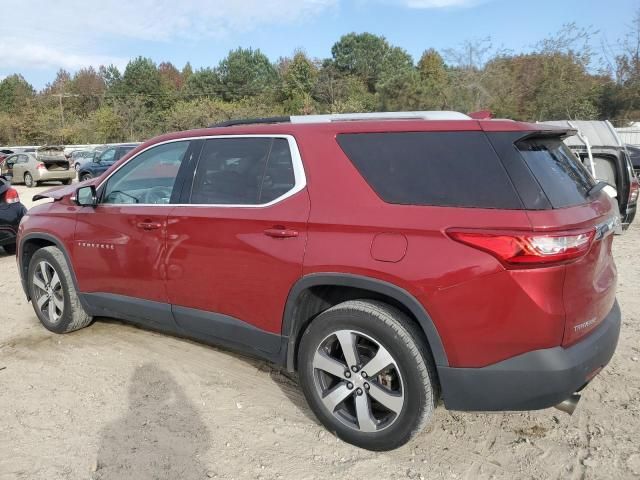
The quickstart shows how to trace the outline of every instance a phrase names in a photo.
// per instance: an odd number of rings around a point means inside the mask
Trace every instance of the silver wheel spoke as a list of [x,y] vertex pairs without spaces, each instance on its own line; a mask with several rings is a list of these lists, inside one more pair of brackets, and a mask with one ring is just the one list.
[[50,283],[49,280],[49,274],[47,270],[47,266],[46,262],[40,262],[39,267],[42,277],[43,278],[45,283]]
[[46,295],[44,295],[37,299],[37,305],[41,312],[44,306],[47,302],[48,300],[48,296]]
[[353,390],[348,389],[345,383],[340,383],[333,389],[324,397],[322,398],[322,402],[329,411],[333,413],[338,405],[343,401],[351,394],[353,393]]
[[50,321],[54,321],[57,319],[55,303],[51,301],[49,301],[48,306],[48,311],[49,319]]
[[371,383],[369,393],[371,396],[373,398],[385,407],[397,414],[399,414],[402,408],[404,402],[404,398],[402,394],[395,394],[385,389],[380,387],[373,383]]
[[369,377],[373,377],[385,368],[392,364],[395,364],[393,359],[389,352],[382,346],[380,346],[378,351],[374,357],[365,365],[361,369],[366,372]]
[[356,348],[356,337],[353,333],[349,331],[342,330],[335,333],[339,342],[344,356],[348,366],[358,365],[359,361],[359,357]]
[[53,271],[53,275],[51,279],[50,284],[51,288],[55,290],[56,288],[60,283],[59,277],[57,273],[58,272]]
[[45,285],[42,280],[41,280],[37,277],[34,275],[32,280],[34,285],[38,287],[39,289],[44,290],[45,290]]
[[317,350],[314,356],[313,363],[313,367],[328,373],[339,378],[344,378],[344,372],[349,369],[347,366],[337,360],[330,357],[323,351]]
[[63,310],[64,303],[62,299],[58,298],[56,294],[54,293],[52,296],[52,298],[53,302],[58,309],[62,312]]
[[364,394],[355,396],[356,413],[359,427],[362,432],[375,432],[377,429],[377,423],[371,412],[370,403],[369,398],[367,394]]

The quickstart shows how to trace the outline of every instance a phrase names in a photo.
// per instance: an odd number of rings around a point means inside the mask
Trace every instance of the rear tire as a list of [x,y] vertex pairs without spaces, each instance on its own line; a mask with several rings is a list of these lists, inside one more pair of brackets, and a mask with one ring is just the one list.
[[71,185],[73,180],[71,179],[66,179],[62,181],[63,185]]
[[5,251],[8,255],[15,255],[17,247],[15,243],[13,244],[4,245],[3,247]]
[[79,300],[68,264],[61,250],[53,246],[42,248],[36,251],[30,261],[27,279],[29,292],[34,310],[38,318],[47,329],[56,333],[68,333],[90,325],[92,319],[84,310]]
[[363,300],[355,300],[341,303],[320,314],[309,326],[302,337],[298,354],[298,371],[302,388],[312,410],[325,427],[344,441],[365,449],[377,451],[391,450],[406,443],[424,428],[432,417],[438,394],[435,371],[431,357],[420,330],[403,312],[382,302]]

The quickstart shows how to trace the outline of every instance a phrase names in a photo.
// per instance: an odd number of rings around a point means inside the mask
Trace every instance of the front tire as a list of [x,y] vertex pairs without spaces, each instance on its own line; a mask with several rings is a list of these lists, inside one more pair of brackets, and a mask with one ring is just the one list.
[[26,187],[31,188],[37,186],[37,182],[35,182],[31,174],[27,172],[27,173],[24,174],[24,183]]
[[66,179],[62,181],[63,185],[67,186],[72,184],[72,179]]
[[92,178],[91,174],[85,173],[80,176],[80,181],[86,181],[91,179]]
[[38,318],[47,329],[56,333],[67,333],[88,326],[92,319],[83,309],[76,291],[68,264],[61,250],[53,246],[42,248],[36,251],[30,261],[28,272],[28,287],[33,307]]
[[298,369],[301,385],[311,408],[322,423],[344,441],[365,449],[377,451],[391,450],[404,444],[421,431],[431,418],[437,401],[436,377],[432,359],[419,328],[401,311],[382,302],[363,300],[353,300],[337,305],[320,314],[309,326],[302,337],[298,354]]

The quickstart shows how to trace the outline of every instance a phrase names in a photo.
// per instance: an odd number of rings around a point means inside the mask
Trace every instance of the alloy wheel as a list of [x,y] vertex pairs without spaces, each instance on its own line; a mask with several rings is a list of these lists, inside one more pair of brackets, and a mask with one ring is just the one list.
[[358,431],[367,433],[380,431],[389,427],[397,420],[405,402],[403,380],[398,364],[386,348],[370,336],[354,330],[339,330],[326,337],[319,345],[313,358],[314,384],[323,405],[335,418],[345,425]]
[[59,275],[51,264],[45,261],[41,261],[35,268],[32,279],[33,286],[35,287],[33,292],[35,303],[38,309],[47,321],[53,324],[59,322],[64,312],[64,293]]

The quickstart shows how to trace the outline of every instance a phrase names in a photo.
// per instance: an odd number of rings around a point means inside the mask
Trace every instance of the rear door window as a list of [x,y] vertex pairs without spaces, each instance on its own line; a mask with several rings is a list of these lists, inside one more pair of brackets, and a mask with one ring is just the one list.
[[218,138],[207,140],[199,159],[194,178],[190,203],[195,204],[244,205],[263,205],[278,199],[295,187],[295,178],[291,154],[288,141],[283,138],[254,137],[256,138]]
[[595,183],[595,181],[582,163],[563,142],[560,138],[531,138],[515,143],[525,162],[546,194],[553,208],[560,208],[584,204],[588,201],[587,193]]
[[397,204],[512,209],[522,209],[522,204],[500,160],[483,132],[416,132],[340,134],[337,138],[339,145],[370,186],[385,202]]

